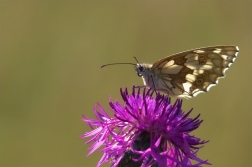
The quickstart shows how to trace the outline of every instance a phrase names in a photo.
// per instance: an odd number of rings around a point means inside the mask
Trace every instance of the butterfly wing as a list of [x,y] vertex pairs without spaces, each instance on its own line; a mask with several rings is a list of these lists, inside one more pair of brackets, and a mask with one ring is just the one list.
[[167,57],[160,60],[154,63],[151,68],[159,78],[159,82],[155,85],[157,90],[162,90],[167,89],[171,94],[175,96],[189,98],[195,96],[200,93],[209,91],[210,87],[216,85],[220,78],[224,77],[226,71],[235,60],[238,54],[239,50],[238,46],[215,46],[209,47],[200,48],[178,53]]

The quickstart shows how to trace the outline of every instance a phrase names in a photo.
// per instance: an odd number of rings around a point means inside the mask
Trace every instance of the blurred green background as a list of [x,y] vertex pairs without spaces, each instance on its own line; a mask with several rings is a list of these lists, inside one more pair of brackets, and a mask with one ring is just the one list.
[[117,62],[130,62],[135,63],[133,56],[137,57],[140,62],[152,63],[161,58],[179,52],[200,47],[216,45],[237,45],[241,49],[238,58],[228,71],[225,79],[221,79],[218,86],[212,88],[210,92],[189,100],[184,100],[183,110],[187,111],[193,107],[194,111],[192,116],[201,113],[201,117],[204,121],[201,126],[194,134],[203,139],[211,141],[197,153],[201,159],[209,159],[213,167],[247,167],[252,166],[251,159],[252,155],[251,140],[252,129],[251,124],[251,92],[252,18],[251,1],[127,1],[98,1],[0,1],[0,22],[1,86],[0,145],[0,166],[13,167],[42,167],[95,166],[103,154],[97,152],[86,158],[88,145],[84,144],[88,139],[80,139],[79,136],[90,130],[81,120],[83,114],[94,119],[93,108],[98,101],[105,109],[109,110],[108,100],[110,96],[122,102],[119,91],[120,86],[130,88],[133,84],[142,85],[142,80],[136,75],[132,66],[122,65],[99,69],[102,64]]

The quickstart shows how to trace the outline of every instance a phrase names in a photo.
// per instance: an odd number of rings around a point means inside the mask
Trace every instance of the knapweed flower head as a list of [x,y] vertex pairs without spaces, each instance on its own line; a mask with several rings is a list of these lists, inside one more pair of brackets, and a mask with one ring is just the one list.
[[153,96],[154,91],[144,88],[141,94],[141,88],[137,88],[133,87],[132,94],[128,93],[127,88],[123,91],[121,88],[121,95],[125,104],[120,104],[118,101],[112,102],[111,99],[109,103],[114,117],[110,117],[98,103],[94,109],[97,120],[87,118],[83,115],[83,121],[85,122],[91,127],[92,131],[86,133],[80,138],[92,137],[87,143],[93,142],[93,145],[89,149],[89,155],[102,146],[101,152],[103,152],[103,155],[97,165],[99,167],[102,163],[106,163],[110,162],[112,167],[124,167],[128,166],[141,167],[196,167],[201,166],[204,164],[211,165],[206,160],[202,160],[197,157],[197,152],[204,144],[208,142],[195,137],[195,136],[188,134],[198,128],[202,122],[199,118],[200,114],[194,118],[190,118],[188,117],[192,110],[186,113],[182,111],[182,100],[178,99],[172,105],[170,98],[166,95],[162,95],[157,93],[155,99]]

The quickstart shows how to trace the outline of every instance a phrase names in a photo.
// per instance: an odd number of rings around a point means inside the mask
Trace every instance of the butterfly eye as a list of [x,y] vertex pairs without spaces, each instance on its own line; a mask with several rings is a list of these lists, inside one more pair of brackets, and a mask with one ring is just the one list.
[[143,66],[140,66],[139,69],[140,72],[143,72],[144,70]]
[[137,69],[137,73],[140,78],[142,75],[143,70],[144,72],[144,67],[143,66],[139,66]]

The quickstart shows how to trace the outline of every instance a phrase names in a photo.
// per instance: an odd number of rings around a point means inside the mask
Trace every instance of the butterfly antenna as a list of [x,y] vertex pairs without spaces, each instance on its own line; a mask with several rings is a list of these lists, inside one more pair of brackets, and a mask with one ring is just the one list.
[[136,66],[138,64],[130,63],[112,63],[110,64],[106,64],[101,66],[101,68],[105,67],[106,66],[113,65],[122,64],[126,64],[135,65]]
[[134,55],[134,58],[138,64],[140,64],[136,57]]

